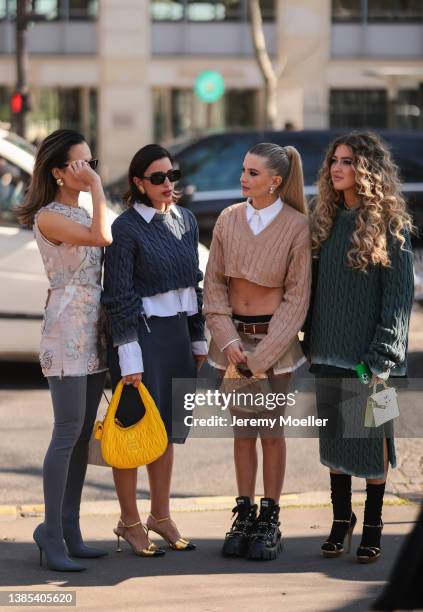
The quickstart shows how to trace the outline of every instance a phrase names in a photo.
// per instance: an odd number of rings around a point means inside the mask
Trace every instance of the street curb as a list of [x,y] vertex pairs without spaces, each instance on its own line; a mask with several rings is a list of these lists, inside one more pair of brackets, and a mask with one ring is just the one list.
[[[217,511],[229,511],[234,505],[234,498],[226,496],[171,498],[171,504],[172,512],[194,512]],[[280,499],[280,508],[298,508],[327,507],[331,505],[329,491],[315,491],[315,492],[283,494]],[[40,516],[44,515],[44,504],[25,504],[23,505],[0,505],[0,520],[4,520]],[[110,515],[119,515],[120,511],[117,500],[103,500],[99,501],[86,501],[81,504],[81,516]],[[413,502],[392,493],[385,493],[384,505],[404,505],[413,504]],[[352,501],[354,505],[360,506],[364,505],[366,495],[365,492],[358,491],[353,493]],[[141,513],[149,513],[149,499],[141,499],[138,504]]]

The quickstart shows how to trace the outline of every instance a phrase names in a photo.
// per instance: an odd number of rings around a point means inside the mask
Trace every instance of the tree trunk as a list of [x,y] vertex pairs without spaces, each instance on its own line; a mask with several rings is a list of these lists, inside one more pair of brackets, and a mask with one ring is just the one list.
[[261,10],[259,0],[248,0],[249,8],[252,39],[255,52],[256,59],[262,75],[264,83],[265,99],[265,127],[275,129],[281,127],[278,115],[277,102],[277,97],[278,75],[273,66],[266,48],[266,43],[263,28],[263,24]]

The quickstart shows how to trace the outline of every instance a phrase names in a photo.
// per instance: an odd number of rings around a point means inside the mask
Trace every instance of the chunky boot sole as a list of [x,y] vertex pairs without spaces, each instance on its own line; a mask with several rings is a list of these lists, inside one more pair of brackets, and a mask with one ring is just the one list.
[[281,537],[276,544],[272,547],[264,546],[262,542],[252,542],[249,547],[247,555],[247,559],[256,560],[275,560],[283,550],[283,545]]
[[224,542],[221,552],[223,556],[232,557],[245,557],[247,553],[248,549],[249,541],[245,542],[238,538],[231,538]]

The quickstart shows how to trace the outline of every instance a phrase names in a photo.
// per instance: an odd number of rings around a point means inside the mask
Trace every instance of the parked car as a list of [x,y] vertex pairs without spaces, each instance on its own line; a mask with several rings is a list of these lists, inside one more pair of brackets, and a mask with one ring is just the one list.
[[[230,204],[241,201],[242,196],[239,183],[242,161],[246,152],[253,144],[266,141],[284,145],[290,144],[296,147],[302,156],[305,182],[305,191],[308,198],[312,198],[316,193],[316,179],[328,144],[345,130],[306,130],[302,131],[238,131],[215,134],[186,141],[185,146],[179,141],[173,152],[176,164],[180,167],[183,175],[178,187],[184,192],[180,203],[190,209],[197,217],[202,241],[206,244],[210,242],[212,229],[221,210]],[[423,300],[423,154],[423,132],[399,132],[386,130],[378,132],[391,148],[395,160],[401,170],[403,184],[402,187],[415,223],[420,231],[420,236],[414,238],[415,258],[415,290],[417,299]],[[117,202],[126,188],[126,178],[115,182],[107,188],[110,198]]]
[[[41,325],[48,285],[40,255],[32,231],[24,228],[18,224],[13,208],[17,204],[21,202],[33,171],[35,149],[26,141],[4,129],[0,128],[0,315],[0,360],[37,360]],[[79,204],[88,210],[92,209],[91,196],[81,192]],[[200,245],[200,266],[204,272],[207,263],[208,249]],[[115,219],[116,213],[109,206],[108,213],[110,223]]]

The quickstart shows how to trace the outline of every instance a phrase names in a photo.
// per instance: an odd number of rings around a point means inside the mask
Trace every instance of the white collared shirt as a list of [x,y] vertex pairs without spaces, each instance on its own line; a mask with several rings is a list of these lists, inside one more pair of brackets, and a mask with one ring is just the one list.
[[247,221],[254,235],[258,235],[262,231],[273,221],[283,208],[283,203],[279,197],[274,203],[262,209],[255,209],[249,200],[246,207],[246,213]]
[[[197,313],[198,309],[196,292],[194,287],[189,287],[174,290],[148,297],[142,298],[143,311],[143,315],[148,318],[152,316],[164,317],[173,316],[181,312],[186,312],[188,317]],[[122,377],[123,376],[144,371],[141,347],[137,341],[124,344],[118,347],[119,360]],[[134,208],[142,217],[148,223],[150,223],[155,214],[168,214],[170,213],[181,218],[181,214],[174,205],[171,205],[166,213],[162,213],[153,207],[148,206],[139,202],[135,202]],[[207,341],[196,341],[191,343],[193,355],[207,355]]]

